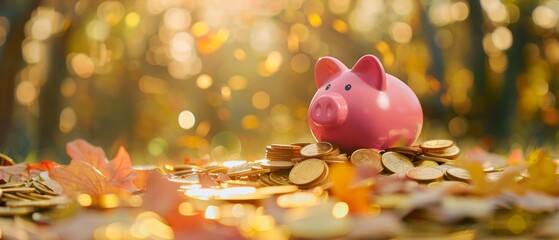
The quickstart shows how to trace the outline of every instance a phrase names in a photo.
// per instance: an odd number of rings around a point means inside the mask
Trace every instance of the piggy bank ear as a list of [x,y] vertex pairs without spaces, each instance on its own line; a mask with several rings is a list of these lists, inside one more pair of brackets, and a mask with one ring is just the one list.
[[379,59],[372,55],[366,55],[361,58],[358,61],[354,66],[351,71],[356,74],[364,81],[373,87],[377,89],[382,91],[386,89],[386,76],[385,71]]
[[316,83],[319,88],[326,84],[331,78],[348,69],[345,65],[335,58],[331,57],[321,57],[317,62],[315,68],[315,75]]

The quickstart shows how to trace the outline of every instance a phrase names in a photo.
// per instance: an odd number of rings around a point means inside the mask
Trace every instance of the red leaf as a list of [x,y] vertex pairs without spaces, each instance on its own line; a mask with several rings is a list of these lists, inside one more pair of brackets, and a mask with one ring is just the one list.
[[[110,175],[109,182],[113,185],[117,187],[131,191],[133,191],[137,188],[133,182],[137,174],[133,171],[130,157],[128,153],[125,148],[121,146],[117,154],[113,160],[108,164]],[[109,177],[106,174],[105,177]]]
[[104,176],[110,175],[106,168],[107,163],[107,159],[105,154],[103,150],[99,147],[94,146],[82,139],[78,139],[71,142],[67,143],[66,148],[67,154],[70,156],[71,160],[83,161],[94,167],[100,171]]

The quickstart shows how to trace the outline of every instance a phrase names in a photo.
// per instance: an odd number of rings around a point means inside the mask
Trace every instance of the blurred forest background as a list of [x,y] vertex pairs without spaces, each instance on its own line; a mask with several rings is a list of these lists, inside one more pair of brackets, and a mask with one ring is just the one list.
[[420,98],[425,113],[425,123],[421,138],[449,137],[466,146],[478,146],[506,153],[511,147],[554,146],[558,141],[559,112],[556,97],[559,93],[559,42],[558,38],[559,0],[354,0],[145,0],[111,1],[14,0],[0,2],[0,149],[18,162],[48,159],[66,162],[65,143],[76,138],[83,138],[106,149],[111,158],[119,145],[124,145],[137,164],[188,159],[262,159],[267,144],[312,141],[306,120],[307,107],[316,89],[313,73],[315,61],[322,56],[334,56],[350,67],[364,54],[374,54],[382,60],[387,72],[405,81]]

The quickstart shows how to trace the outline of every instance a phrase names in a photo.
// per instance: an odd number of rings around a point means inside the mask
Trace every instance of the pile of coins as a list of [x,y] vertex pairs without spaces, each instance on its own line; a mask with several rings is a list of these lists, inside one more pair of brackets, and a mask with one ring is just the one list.
[[[353,165],[365,165],[373,167],[378,173],[391,174],[400,174],[419,183],[427,183],[440,180],[446,175],[451,179],[455,180],[468,181],[468,179],[462,170],[451,166],[453,160],[457,158],[460,154],[460,149],[456,146],[452,140],[430,140],[422,143],[418,146],[404,147],[395,147],[389,148],[383,151],[379,151],[372,149],[359,149],[353,152],[350,158]],[[449,171],[447,172],[448,169],[454,169]]]
[[40,176],[26,181],[14,182],[16,181],[5,183],[0,185],[0,216],[8,216],[25,215],[40,211],[44,211],[50,209],[69,204],[69,199],[56,193],[43,183],[43,180]]
[[266,186],[289,185],[295,185],[302,189],[308,189],[320,186],[324,189],[331,187],[333,183],[328,177],[329,172],[329,168],[328,164],[337,163],[344,163],[348,161],[345,155],[341,155],[338,147],[327,142],[319,142],[317,143],[277,144],[273,144],[267,147],[266,152],[266,161],[260,163],[259,167],[270,172],[260,174],[259,183]]

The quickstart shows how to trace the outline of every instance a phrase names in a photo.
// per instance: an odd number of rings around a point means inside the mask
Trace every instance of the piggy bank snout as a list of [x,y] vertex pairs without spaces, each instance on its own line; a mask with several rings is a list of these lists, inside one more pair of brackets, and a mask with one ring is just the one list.
[[342,124],[346,121],[348,113],[347,105],[345,99],[341,95],[337,94],[331,94],[329,95],[324,95],[317,98],[311,105],[309,113],[311,120],[318,125],[326,127],[333,127],[338,126]]

